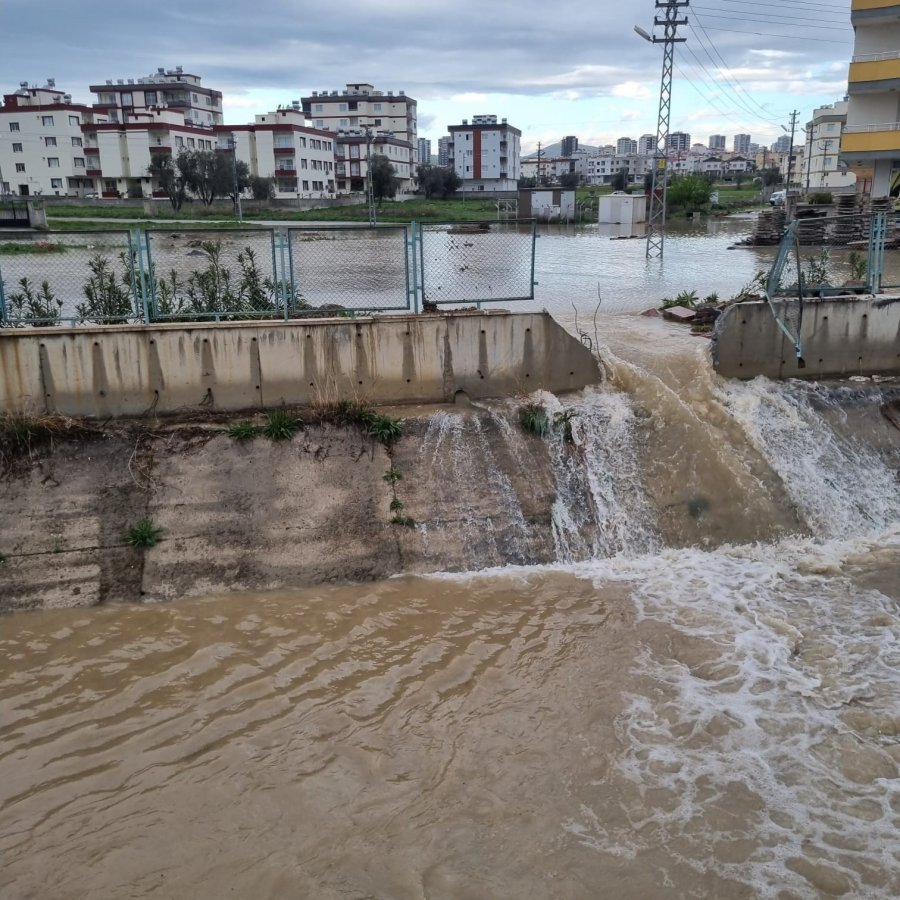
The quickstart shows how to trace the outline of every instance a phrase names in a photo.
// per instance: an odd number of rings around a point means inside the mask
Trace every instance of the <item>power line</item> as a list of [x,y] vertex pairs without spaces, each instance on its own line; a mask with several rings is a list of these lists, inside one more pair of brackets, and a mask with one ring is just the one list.
[[[759,36],[782,38],[788,40],[797,40],[797,35],[782,34],[776,33],[724,28],[715,26],[709,26],[708,30],[731,33],[747,34]],[[813,42],[848,45],[850,40],[841,40],[818,38],[803,36],[803,42]]]
[[[840,11],[846,14],[847,10],[846,3],[832,4],[827,3],[822,0],[784,0],[784,2],[771,2],[771,0],[757,0],[753,6],[774,6],[780,8],[795,7],[793,8],[813,7],[826,10]],[[746,0],[721,0],[721,2],[730,3],[739,3],[746,8]]]
[[[781,27],[795,27],[814,28],[821,30],[849,31],[847,26],[808,24],[817,20],[809,18],[774,16],[767,18],[756,18],[738,15],[725,15],[706,12],[705,15],[709,18],[722,19],[728,21],[769,24]],[[715,10],[715,7],[696,7],[694,9]],[[794,21],[774,21],[775,18],[782,19],[789,19]]]

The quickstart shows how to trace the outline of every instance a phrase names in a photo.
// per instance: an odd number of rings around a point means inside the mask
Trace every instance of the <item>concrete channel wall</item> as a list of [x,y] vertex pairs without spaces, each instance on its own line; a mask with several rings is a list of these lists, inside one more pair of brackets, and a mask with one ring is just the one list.
[[426,315],[274,322],[253,322],[20,329],[0,332],[0,412],[52,413],[99,418],[188,411],[192,409],[243,410],[358,398],[374,404],[453,401],[459,390],[474,398],[507,396],[544,389],[555,392],[578,389],[601,379],[594,356],[546,313],[476,312]]
[[712,341],[713,366],[719,375],[746,380],[761,375],[776,379],[798,378],[815,379],[879,374],[900,375],[900,297],[842,297],[805,301],[801,334],[803,356],[807,366],[800,369],[793,344],[780,329],[768,305],[763,302],[744,303],[728,308],[717,322]]

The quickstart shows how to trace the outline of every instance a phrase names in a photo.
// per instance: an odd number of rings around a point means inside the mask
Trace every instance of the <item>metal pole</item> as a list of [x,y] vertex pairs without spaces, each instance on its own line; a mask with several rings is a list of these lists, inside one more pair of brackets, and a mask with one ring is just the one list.
[[234,186],[235,198],[235,213],[238,221],[242,223],[242,211],[237,164],[237,157],[236,140],[233,134],[230,139],[232,153]]
[[372,132],[368,127],[365,132],[366,136],[366,151],[367,202],[369,226],[373,226],[377,224],[377,219],[374,198],[374,188],[372,176],[372,156],[371,152],[372,138]]
[[670,123],[675,44],[685,42],[685,38],[677,38],[677,27],[688,24],[688,18],[678,18],[679,9],[689,6],[691,0],[656,0],[656,8],[665,10],[665,17],[655,16],[653,26],[663,26],[664,34],[661,38],[648,35],[640,29],[636,29],[641,36],[655,44],[662,44],[664,49],[660,90],[657,127],[646,251],[647,258],[662,257],[664,252],[668,172],[667,167],[667,145]]
[[786,187],[787,191],[786,197],[789,196],[790,190],[793,167],[793,155],[795,134],[796,126],[800,111],[794,110],[791,115],[791,129],[790,133],[791,137],[789,155],[787,177],[787,183]]

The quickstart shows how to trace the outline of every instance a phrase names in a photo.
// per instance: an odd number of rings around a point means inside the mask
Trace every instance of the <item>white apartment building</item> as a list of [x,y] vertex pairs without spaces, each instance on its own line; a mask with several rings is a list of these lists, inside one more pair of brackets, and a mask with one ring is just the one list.
[[691,145],[691,135],[683,132],[672,132],[666,138],[665,146],[666,145],[667,152],[685,152],[689,150]]
[[626,171],[629,183],[639,183],[643,181],[645,175],[651,171],[653,162],[652,157],[636,154],[622,155],[599,155],[587,157],[585,178],[589,184],[603,185],[611,183],[613,177],[621,171]]
[[335,133],[342,132],[352,134],[358,132],[365,134],[367,130],[391,140],[386,146],[397,148],[399,142],[407,144],[408,157],[404,164],[412,170],[415,166],[418,140],[417,127],[417,101],[406,95],[404,91],[382,91],[367,83],[347,84],[342,91],[312,91],[310,96],[301,98],[302,109],[310,125],[317,129]]
[[751,139],[751,135],[747,134],[735,134],[733,140],[733,152],[741,154],[748,154],[750,151]]
[[505,118],[498,123],[497,116],[493,115],[474,116],[471,124],[465,119],[461,125],[450,126],[450,162],[462,182],[461,190],[465,192],[490,190],[495,191],[516,191],[521,171],[521,131],[507,123]]
[[95,190],[94,180],[87,170],[88,166],[81,125],[95,121],[95,111],[89,106],[73,103],[71,96],[56,88],[52,79],[43,87],[30,86],[24,81],[15,93],[4,95],[0,115],[0,194],[16,194],[22,196],[82,196]]
[[156,73],[143,77],[113,80],[109,79],[103,84],[90,85],[90,90],[97,98],[94,104],[94,110],[110,122],[129,123],[134,117],[156,108],[170,109],[180,112],[185,124],[200,127],[212,127],[223,123],[222,93],[202,86],[201,77],[183,72],[183,67],[179,66],[172,70],[158,68]]
[[638,140],[637,151],[639,155],[646,156],[655,156],[657,149],[656,136],[651,134],[644,134]]
[[87,176],[93,180],[94,188],[102,198],[164,196],[148,171],[152,160],[161,156],[174,157],[183,149],[215,150],[217,137],[213,128],[202,128],[186,124],[183,113],[177,109],[156,107],[130,112],[128,122],[97,122],[84,124],[82,128]]
[[638,142],[629,137],[622,137],[618,139],[616,146],[616,156],[624,156],[638,153]]
[[709,136],[709,151],[724,151],[726,148],[726,136],[717,134]]
[[415,174],[415,165],[410,161],[409,143],[386,134],[368,135],[358,130],[347,132],[338,132],[335,141],[335,179],[338,192],[362,192],[366,190],[368,171],[368,157],[379,155],[386,157],[393,168],[395,176],[399,181],[398,192],[405,193],[412,190],[412,180]]
[[302,197],[318,197],[335,192],[335,135],[330,132],[309,127],[299,103],[295,102],[293,106],[256,116],[253,124],[234,126],[220,126],[215,129],[218,149],[227,152],[236,152],[238,160],[246,162],[252,176],[275,179],[275,198]]
[[841,164],[839,155],[842,131],[847,119],[849,101],[839,101],[832,104],[814,109],[811,121],[806,124],[806,137],[804,153],[804,187],[806,191],[855,190],[856,176],[851,172],[846,171],[846,166]]

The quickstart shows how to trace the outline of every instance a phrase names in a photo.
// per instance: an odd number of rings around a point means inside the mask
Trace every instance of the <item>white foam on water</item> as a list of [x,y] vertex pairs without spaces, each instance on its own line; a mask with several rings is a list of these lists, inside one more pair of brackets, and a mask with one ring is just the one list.
[[[878,553],[900,558],[900,528],[894,527],[873,541],[818,544],[811,540],[709,551],[669,551],[635,560],[598,561],[575,569],[594,578],[599,589],[611,580],[631,582],[642,648],[635,662],[625,710],[616,723],[621,751],[607,780],[628,813],[627,827],[610,825],[602,810],[586,808],[578,818],[562,824],[566,833],[598,851],[632,855],[662,847],[680,863],[749,885],[757,897],[816,897],[833,891],[859,897],[894,897],[900,893],[900,621],[896,602],[875,590],[859,589],[842,571],[846,559]],[[725,848],[749,841],[753,849],[739,862],[730,861]]]
[[727,409],[744,430],[753,446],[763,455],[780,478],[789,496],[813,532],[824,538],[843,538],[877,532],[900,519],[900,486],[897,473],[900,463],[897,453],[878,453],[850,428],[843,432],[827,421],[822,412],[830,412],[835,421],[843,415],[842,404],[849,401],[872,405],[876,410],[884,398],[879,388],[867,387],[855,392],[806,382],[775,383],[763,377],[747,382],[720,382],[714,389]]

